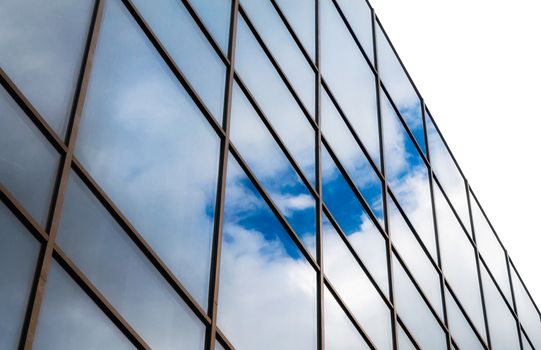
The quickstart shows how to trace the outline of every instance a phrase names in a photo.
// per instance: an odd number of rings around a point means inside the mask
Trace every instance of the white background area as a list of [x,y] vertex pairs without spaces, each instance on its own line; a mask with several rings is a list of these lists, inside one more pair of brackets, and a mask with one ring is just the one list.
[[541,307],[541,185],[541,96],[541,2],[531,0],[502,1],[498,0],[460,0],[448,1],[426,0],[372,0],[376,13],[429,108],[460,166],[539,307]]

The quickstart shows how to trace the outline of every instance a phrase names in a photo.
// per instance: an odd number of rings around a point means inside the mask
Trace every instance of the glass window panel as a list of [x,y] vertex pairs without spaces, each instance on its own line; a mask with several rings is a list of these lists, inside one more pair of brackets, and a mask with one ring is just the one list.
[[28,211],[42,226],[46,225],[49,213],[49,208],[59,163],[60,157],[56,151],[20,108],[4,88],[0,84],[0,182]]
[[231,118],[231,139],[260,182],[268,192],[272,199],[282,212],[294,230],[303,241],[315,258],[315,248],[315,220],[316,208],[315,199],[302,182],[296,172],[271,135],[236,83],[234,85]]
[[225,350],[225,348],[222,344],[217,341],[216,340],[215,346],[215,350]]
[[483,265],[481,265],[481,273],[483,286],[483,290],[488,322],[492,348],[495,350],[499,349],[503,350],[520,348],[516,321],[510,309]]
[[322,90],[321,107],[321,128],[323,133],[334,152],[370,206],[375,215],[383,222],[382,191],[382,185],[380,180],[365,155],[360,148],[325,90]]
[[408,226],[392,199],[388,197],[387,201],[388,209],[389,234],[394,245],[410,271],[431,303],[433,307],[443,320],[443,312],[441,296],[440,277],[437,271]]
[[427,124],[428,139],[430,151],[430,161],[437,178],[458,214],[463,224],[469,230],[470,221],[469,218],[469,212],[467,200],[467,194],[464,179],[460,173],[441,137],[434,125],[430,117],[427,117]]
[[292,154],[307,177],[314,183],[315,159],[315,136],[314,131],[306,117],[253,36],[243,19],[239,16],[237,35],[235,68],[265,114]]
[[379,166],[380,162],[379,151],[379,140],[375,78],[366,61],[357,47],[332,2],[327,0],[321,2],[321,71],[331,91],[347,117],[375,163]]
[[479,332],[485,337],[482,307],[475,252],[473,247],[468,239],[467,235],[461,227],[455,216],[436,183],[434,186],[434,194],[437,217],[437,224],[439,237],[441,257],[443,271],[453,290]]
[[535,306],[529,296],[524,286],[520,280],[514,268],[511,268],[512,283],[515,296],[519,320],[527,334],[534,347],[541,349],[541,323],[540,316]]
[[474,225],[476,243],[480,253],[503,292],[510,304],[512,300],[505,253],[502,247],[491,228],[489,223],[481,210],[480,206],[472,195],[471,198],[472,216]]
[[395,294],[395,305],[398,313],[422,349],[446,349],[446,335],[434,316],[429,309],[412,282],[397,259],[393,255],[393,270]]
[[113,323],[88,297],[59,265],[53,261],[48,275],[45,293],[32,348],[37,350],[48,349],[79,349],[83,350],[120,349],[136,349],[116,327]]
[[426,152],[421,102],[417,94],[398,59],[391,47],[378,23],[376,23],[376,38],[378,57],[378,70],[382,81],[405,122],[412,133],[423,152]]
[[353,30],[362,47],[372,63],[374,50],[373,48],[372,25],[372,15],[371,10],[368,4],[365,0],[338,0],[338,3],[342,11],[347,19],[349,24]]
[[30,290],[34,279],[36,264],[40,249],[40,245],[14,216],[4,204],[0,202],[0,326],[0,349],[17,349],[22,326],[25,317]]
[[315,57],[315,12],[316,4],[314,0],[297,0],[293,1],[287,0],[276,0],[285,16],[305,49],[312,59],[313,61]]
[[324,293],[324,309],[325,314],[324,318],[325,326],[325,348],[335,350],[368,349],[370,349],[360,334],[351,322],[327,288],[325,286]]
[[58,134],[63,137],[66,131],[73,98],[78,78],[93,7],[93,1],[89,0],[76,1],[58,0],[44,2],[39,0],[4,0],[0,5],[0,62],[2,68]]
[[462,349],[484,349],[484,347],[464,316],[456,302],[452,297],[446,287],[445,289],[446,307],[449,326],[450,331],[453,338],[461,350]]
[[417,348],[411,341],[405,332],[401,325],[398,325],[398,348],[401,350],[417,350]]
[[136,245],[90,192],[76,174],[71,173],[69,180],[63,213],[57,239],[57,243],[61,248],[88,278],[91,282],[132,326],[152,348],[169,349],[187,348],[192,349],[203,349],[205,329],[181,298],[150,263]]
[[436,259],[436,246],[432,214],[430,188],[428,171],[418,151],[398,118],[387,97],[382,90],[381,94],[382,102],[382,121],[384,138],[385,171],[388,182],[399,203],[434,259]]
[[231,19],[231,0],[198,0],[194,1],[191,1],[191,5],[202,19],[206,27],[217,42],[224,53],[227,54],[228,50],[230,21]]
[[308,64],[301,52],[269,0],[249,0],[247,1],[242,1],[242,6],[246,11],[252,23],[286,76],[297,94],[301,99],[312,117],[314,117],[315,111],[315,73]]
[[181,70],[193,85],[196,92],[200,95],[211,112],[218,121],[222,117],[226,74],[225,66],[191,17],[181,1],[175,0],[162,0],[156,1],[134,0],[134,2],[166,48]]
[[532,346],[529,342],[524,333],[522,331],[521,334],[522,340],[523,350],[534,350]]
[[100,36],[95,55],[81,122],[76,153],[78,158],[93,177],[185,286],[204,309],[207,304],[211,249],[219,152],[219,140],[188,95],[168,69],[122,4],[112,0],[106,4]]
[[219,327],[237,349],[284,349],[299,350],[316,348],[316,274],[294,242],[256,190],[233,157],[229,156],[224,215],[224,223],[221,260],[218,318]]
[[350,253],[339,235],[324,215],[323,220],[323,243],[324,269],[325,273],[341,298],[371,339],[379,349],[391,349],[391,318],[389,309],[361,267]]
[[372,221],[333,161],[325,148],[323,148],[321,161],[322,171],[322,197],[325,204],[357,253],[366,265],[371,274],[377,282],[384,293],[388,295],[388,285],[386,241]]

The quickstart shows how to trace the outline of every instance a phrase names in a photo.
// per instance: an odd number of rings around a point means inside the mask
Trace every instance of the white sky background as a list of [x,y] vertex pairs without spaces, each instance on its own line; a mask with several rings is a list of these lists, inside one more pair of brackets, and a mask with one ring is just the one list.
[[457,160],[535,300],[541,308],[541,229],[539,225],[541,190],[541,88],[541,2],[533,0],[459,0],[447,1],[425,0],[371,0],[377,15],[418,88]]

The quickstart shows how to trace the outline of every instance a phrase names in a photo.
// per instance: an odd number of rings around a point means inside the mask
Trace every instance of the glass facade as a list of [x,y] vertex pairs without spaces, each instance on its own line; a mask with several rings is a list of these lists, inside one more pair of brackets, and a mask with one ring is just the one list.
[[418,349],[541,349],[541,316],[535,304],[373,10],[365,0],[103,0],[67,1],[8,0],[0,2],[0,349],[8,349],[279,349],[283,350]]

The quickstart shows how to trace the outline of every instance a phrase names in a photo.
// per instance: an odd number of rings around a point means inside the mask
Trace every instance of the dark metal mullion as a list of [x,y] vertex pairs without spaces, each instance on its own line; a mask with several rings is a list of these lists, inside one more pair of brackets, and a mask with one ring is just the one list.
[[[414,346],[417,350],[422,350],[418,344],[415,338],[411,333],[401,318],[397,315],[397,323],[401,328],[404,332],[410,341]],[[398,342],[398,334],[397,336],[397,344]],[[398,343],[397,346],[398,348]]]
[[[251,105],[256,112],[270,134],[297,173],[308,190],[316,199],[319,198],[319,194],[308,179],[304,172],[285,145],[285,143],[274,128],[269,120],[249,90],[244,83],[239,75],[235,72],[235,81],[241,89]],[[317,127],[315,131],[317,133],[318,129]]]
[[67,148],[63,141],[50,126],[28,99],[9,77],[0,66],[0,84],[4,87],[7,92],[24,112],[43,135],[60,154],[63,155],[67,152]]
[[131,240],[148,259],[153,266],[168,283],[179,295],[186,304],[204,324],[210,324],[210,319],[206,314],[205,310],[197,303],[187,290],[146,241],[109,197],[84,168],[80,162],[74,156],[72,164],[72,167],[75,172],[117,223],[119,224]]
[[115,308],[91,282],[82,272],[67,256],[59,247],[55,245],[53,253],[54,259],[71,277],[74,281],[98,307],[117,327],[137,349],[152,349],[133,328],[129,324]]
[[97,0],[95,3],[85,45],[84,55],[81,64],[72,106],[70,117],[70,121],[66,135],[68,145],[66,153],[63,157],[60,174],[58,178],[56,190],[53,196],[49,224],[47,228],[49,235],[44,251],[38,263],[37,272],[38,278],[34,285],[35,291],[35,296],[29,306],[28,316],[23,327],[20,343],[20,347],[26,349],[31,349],[36,329],[40,311],[45,291],[46,283],[53,253],[55,240],[60,223],[60,219],[72,161],[79,124],[81,116],[92,65],[92,59],[95,49],[103,15],[104,1]]
[[356,318],[345,302],[344,302],[327,277],[324,277],[324,282],[325,286],[329,291],[332,295],[350,321],[371,349],[377,349],[372,341],[366,332],[363,328],[361,324]]
[[217,328],[216,331],[216,338],[218,339],[217,341],[221,343],[221,344],[225,349],[234,350],[235,350],[235,347],[233,345],[227,338],[219,328]]
[[219,177],[218,181],[216,203],[211,267],[209,289],[209,299],[208,303],[211,322],[210,326],[207,330],[206,345],[206,350],[214,350],[216,341],[218,312],[218,307],[221,261],[221,255],[224,219],[225,201],[227,181],[227,170],[229,155],[232,100],[234,77],[234,66],[238,11],[238,0],[232,0],[231,5],[229,35],[228,58],[230,63],[227,73],[227,81],[224,108],[223,125],[225,132],[225,137],[222,141],[220,152]]
[[521,324],[521,329],[522,333],[526,339],[528,343],[532,349],[536,349],[534,345],[526,331]]
[[512,303],[512,307],[516,320],[516,324],[519,336],[519,341],[521,349],[524,349],[524,345],[522,341],[521,330],[520,320],[519,318],[516,300],[513,283],[511,274],[510,265],[510,259],[508,254],[507,251],[504,251],[505,255],[506,263],[507,274],[511,293]]
[[363,271],[387,306],[391,309],[393,308],[393,304],[387,297],[371,274],[361,258],[347,238],[347,236],[340,227],[330,211],[323,202],[322,206],[323,212],[329,221],[348,250],[358,265]]
[[263,39],[257,31],[255,27],[249,17],[247,13],[239,3],[239,13],[243,18],[249,29],[263,51],[280,77],[286,87],[289,91],[292,96],[310,124],[316,129],[317,126],[314,120],[293,86],[278,62],[275,58],[270,50],[265,43]]
[[515,272],[515,273],[527,294],[530,300],[537,311],[541,322],[541,314],[534,300],[526,286],[516,267],[513,262],[511,258],[509,260],[512,267]]

